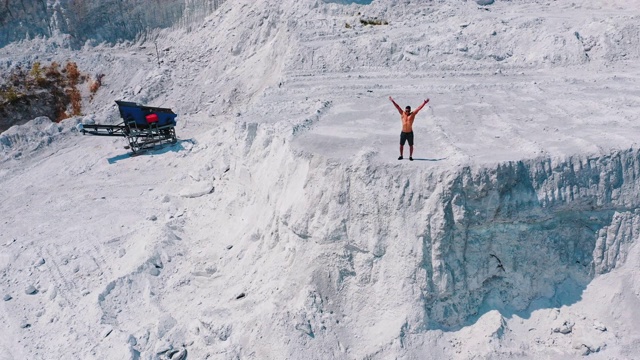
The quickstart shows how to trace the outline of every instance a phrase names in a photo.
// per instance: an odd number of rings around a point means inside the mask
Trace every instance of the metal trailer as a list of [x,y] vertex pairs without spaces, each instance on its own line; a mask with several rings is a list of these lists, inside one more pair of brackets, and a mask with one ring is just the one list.
[[117,125],[81,124],[79,128],[82,134],[86,134],[100,136],[111,136],[126,137],[130,148],[134,154],[142,150],[150,149],[160,145],[169,143],[173,144],[177,142],[175,131],[176,121],[177,115],[171,109],[145,106],[133,102],[121,101],[116,101],[123,122]]

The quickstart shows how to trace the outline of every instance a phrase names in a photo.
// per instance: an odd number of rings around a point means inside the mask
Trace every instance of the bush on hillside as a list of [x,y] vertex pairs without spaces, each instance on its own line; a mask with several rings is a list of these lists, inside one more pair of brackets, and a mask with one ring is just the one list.
[[[89,77],[81,72],[75,62],[67,61],[63,66],[54,61],[47,66],[39,62],[34,62],[28,71],[18,66],[0,78],[0,112],[5,117],[15,117],[15,119],[4,119],[3,124],[15,124],[24,123],[26,118],[34,118],[40,116],[46,116],[57,122],[72,116],[82,115],[82,93],[78,86],[88,81]],[[91,95],[90,101],[102,84],[103,74],[99,74],[95,81],[89,81],[88,88]],[[28,103],[40,104],[40,106],[28,106]],[[30,114],[21,114],[26,108]],[[0,128],[1,132],[7,128]]]
[[13,102],[17,100],[20,96],[22,94],[20,94],[11,86],[10,86],[6,89],[0,90],[0,103],[3,102]]

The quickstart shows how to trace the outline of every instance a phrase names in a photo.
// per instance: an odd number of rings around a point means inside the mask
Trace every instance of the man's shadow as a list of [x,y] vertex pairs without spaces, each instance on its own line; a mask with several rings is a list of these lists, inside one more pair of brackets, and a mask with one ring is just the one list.
[[430,162],[438,161],[442,161],[448,159],[448,157],[443,157],[445,158],[413,158],[414,161],[432,161]]

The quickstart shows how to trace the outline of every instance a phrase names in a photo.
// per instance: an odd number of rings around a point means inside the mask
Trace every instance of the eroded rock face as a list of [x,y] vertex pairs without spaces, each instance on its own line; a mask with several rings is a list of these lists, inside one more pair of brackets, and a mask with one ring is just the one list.
[[131,39],[152,29],[170,27],[183,18],[186,22],[197,21],[202,19],[220,6],[225,0],[171,0],[155,4],[150,12],[148,3],[130,0],[122,2],[113,0],[103,1],[59,2],[48,4],[43,1],[31,1],[10,0],[0,3],[0,47],[12,42],[35,36],[51,36],[57,33],[68,34],[71,46],[82,46],[88,39],[97,43]]
[[475,172],[468,168],[450,178],[450,185],[441,190],[437,206],[428,216],[423,239],[423,265],[426,276],[420,286],[424,293],[426,310],[430,320],[445,326],[456,326],[487,308],[524,312],[535,298],[551,298],[562,303],[572,303],[578,300],[580,292],[595,275],[605,273],[624,261],[628,247],[640,230],[638,214],[638,166],[640,162],[637,151],[626,151],[593,159],[570,158],[564,161],[521,161],[500,165],[495,169],[483,169]]
[[[282,241],[282,233],[290,233],[309,246],[344,249],[335,253],[327,250],[327,262],[316,261],[310,287],[318,294],[338,299],[331,305],[336,308],[349,308],[366,299],[375,299],[374,304],[395,304],[420,303],[422,311],[406,324],[408,329],[458,329],[491,310],[497,310],[504,314],[530,314],[534,301],[537,308],[572,304],[579,301],[582,292],[594,277],[610,271],[624,262],[630,246],[640,230],[639,205],[640,153],[636,150],[625,150],[597,156],[577,156],[560,159],[544,158],[509,162],[484,167],[472,165],[443,172],[417,168],[399,168],[375,164],[364,157],[340,165],[316,156],[306,162],[299,159],[285,168],[304,186],[282,189],[283,193],[300,193],[299,200],[272,212],[279,223],[259,230],[263,234],[279,234],[275,240],[265,236],[265,241]],[[251,144],[260,144],[274,132],[262,124],[254,132]],[[249,145],[248,158],[260,154],[258,145]],[[347,295],[355,292],[365,294],[361,300]],[[268,183],[269,176],[265,173],[261,180]],[[287,178],[287,173],[275,172]]]
[[38,117],[45,116],[55,120],[57,109],[57,105],[54,95],[46,91],[42,91],[35,94],[25,95],[13,101],[0,104],[0,133],[15,125],[21,125]]

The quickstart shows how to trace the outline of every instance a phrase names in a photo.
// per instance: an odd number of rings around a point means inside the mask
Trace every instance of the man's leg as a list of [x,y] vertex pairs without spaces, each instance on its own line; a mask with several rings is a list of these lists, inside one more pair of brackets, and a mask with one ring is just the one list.
[[408,136],[408,140],[410,148],[410,161],[413,161],[413,156],[412,158],[413,153],[414,143],[414,136],[413,132],[410,132]]
[[403,150],[404,144],[406,141],[407,140],[404,132],[401,132],[400,137],[400,155],[398,159],[398,160],[402,160],[403,158]]

